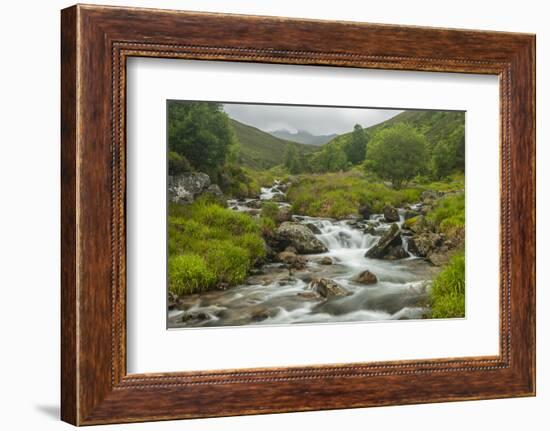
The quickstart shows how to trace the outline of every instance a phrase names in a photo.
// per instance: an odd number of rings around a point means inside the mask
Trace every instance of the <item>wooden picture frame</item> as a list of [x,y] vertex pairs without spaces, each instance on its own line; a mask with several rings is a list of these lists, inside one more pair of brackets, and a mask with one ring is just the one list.
[[[526,396],[535,395],[535,35],[523,34],[232,15],[79,5],[62,10],[61,42],[62,172],[62,236],[61,417],[65,422],[81,425],[361,407]],[[500,303],[500,355],[492,357],[470,357],[298,367],[128,375],[126,371],[125,272],[125,124],[126,59],[133,56],[330,66],[400,70],[453,72],[499,75],[500,81],[501,216]]]

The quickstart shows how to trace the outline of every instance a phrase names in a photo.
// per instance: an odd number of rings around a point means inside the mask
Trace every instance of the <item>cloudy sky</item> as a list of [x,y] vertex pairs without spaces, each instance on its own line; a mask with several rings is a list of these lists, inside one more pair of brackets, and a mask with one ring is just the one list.
[[356,123],[366,127],[379,123],[396,115],[403,111],[399,110],[359,108],[317,107],[270,105],[236,104],[223,104],[224,110],[230,117],[238,121],[269,132],[280,130],[286,130],[293,133],[299,130],[304,130],[315,135],[339,134],[351,131]]

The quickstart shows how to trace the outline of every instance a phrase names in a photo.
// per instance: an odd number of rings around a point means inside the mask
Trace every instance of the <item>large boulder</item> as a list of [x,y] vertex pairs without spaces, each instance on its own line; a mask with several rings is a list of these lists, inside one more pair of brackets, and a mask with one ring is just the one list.
[[396,260],[405,258],[409,257],[409,255],[402,245],[396,245],[389,247],[386,251],[385,256],[384,254],[383,259],[390,260]]
[[274,234],[274,238],[282,250],[289,245],[294,247],[298,253],[305,254],[310,254],[327,252],[328,250],[324,244],[318,239],[315,236],[307,226],[296,222],[283,222],[277,229]]
[[413,231],[411,232],[419,233],[423,231],[428,229],[428,224],[424,216],[422,215],[419,215],[412,217],[405,220],[403,224],[403,229],[407,229]]
[[168,177],[168,197],[171,202],[180,203],[189,203],[193,202],[196,196],[207,190],[211,183],[210,178],[207,174],[200,172],[194,173],[186,173],[179,175]]
[[399,228],[397,224],[393,223],[388,231],[383,234],[376,244],[372,247],[365,253],[365,257],[383,259],[391,251],[395,253],[392,247],[397,246],[402,246],[402,240]]
[[431,253],[435,251],[441,247],[444,243],[444,239],[442,235],[431,232],[424,232],[409,239],[408,247],[410,252],[415,255],[421,257],[427,257]]
[[386,205],[383,210],[384,217],[386,222],[390,223],[394,222],[398,222],[400,220],[398,212],[396,208],[388,205]]
[[310,284],[310,288],[315,292],[325,298],[347,296],[351,294],[351,293],[334,281],[330,279],[324,278],[314,278]]
[[356,276],[354,277],[353,281],[357,282],[358,283],[367,285],[374,284],[378,282],[378,280],[375,274],[368,270],[365,270],[360,273]]
[[306,226],[313,232],[311,233],[318,234],[322,234],[322,231],[313,223],[305,223],[305,227]]

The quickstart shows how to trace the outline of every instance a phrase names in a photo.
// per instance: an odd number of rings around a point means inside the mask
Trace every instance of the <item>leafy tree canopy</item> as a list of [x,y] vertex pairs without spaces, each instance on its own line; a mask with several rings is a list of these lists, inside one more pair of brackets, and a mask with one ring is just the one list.
[[366,148],[368,140],[368,134],[366,130],[362,128],[360,124],[356,124],[349,140],[345,143],[344,148],[345,153],[348,160],[351,164],[355,165],[360,163],[364,161],[365,156]]
[[168,137],[170,150],[186,158],[195,169],[213,173],[224,163],[231,147],[235,142],[234,134],[230,126],[228,117],[222,110],[221,104],[210,102],[193,102],[172,101],[168,102]]
[[427,165],[427,141],[425,137],[414,128],[408,124],[404,123],[400,123],[379,131],[375,135],[369,143],[367,150],[365,166],[367,170],[372,171],[382,179],[391,181],[395,188],[401,187],[416,176],[424,173]]

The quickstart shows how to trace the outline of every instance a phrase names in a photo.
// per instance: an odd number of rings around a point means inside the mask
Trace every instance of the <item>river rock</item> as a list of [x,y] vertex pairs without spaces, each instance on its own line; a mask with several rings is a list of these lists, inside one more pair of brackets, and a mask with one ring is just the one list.
[[389,247],[386,251],[385,256],[384,254],[383,259],[388,260],[396,260],[405,258],[409,257],[409,255],[402,245],[396,245]]
[[323,256],[318,262],[319,264],[324,265],[332,265],[333,261],[332,261],[331,257],[327,256]]
[[247,206],[248,208],[261,209],[263,204],[263,202],[259,199],[253,199],[255,200],[251,200],[245,203],[244,206]]
[[434,191],[426,190],[421,193],[420,198],[421,199],[423,203],[430,205],[431,204],[442,195],[442,193]]
[[210,316],[206,312],[198,311],[196,312],[185,312],[182,316],[181,321],[190,324],[195,324],[203,322],[207,320],[210,320]]
[[349,296],[351,293],[334,281],[330,279],[324,278],[314,278],[310,284],[310,288],[314,291],[318,293],[324,298],[335,297]]
[[420,233],[428,228],[428,224],[426,221],[425,217],[422,215],[418,215],[411,218],[406,219],[403,224],[403,229],[408,229],[416,233]]
[[413,217],[417,217],[420,213],[417,211],[409,209],[407,209],[404,214],[404,219],[407,220],[413,218]]
[[305,268],[307,264],[307,260],[305,257],[297,255],[291,251],[282,251],[277,256],[277,261],[287,264],[289,268],[300,270]]
[[278,209],[278,211],[276,216],[276,220],[279,224],[280,223],[288,221],[291,221],[292,217],[292,208],[289,206],[283,206]]
[[377,258],[382,259],[388,252],[390,247],[397,246],[402,246],[402,241],[399,228],[397,224],[393,223],[388,231],[384,233],[382,237],[378,241],[378,242],[365,253],[365,257],[372,258]]
[[375,274],[368,270],[365,270],[358,274],[353,280],[354,281],[358,283],[367,285],[374,284],[378,282],[378,280]]
[[391,206],[387,205],[386,205],[383,210],[384,217],[386,222],[390,223],[399,221],[399,215],[397,209]]
[[428,260],[435,266],[442,266],[448,263],[450,259],[449,253],[447,252],[434,252],[436,253],[432,253],[428,256]]
[[168,199],[172,202],[185,204],[193,202],[196,196],[207,190],[211,183],[210,178],[207,174],[200,172],[194,173],[186,173],[179,175],[168,177]]
[[211,184],[205,191],[206,194],[209,194],[216,197],[223,197],[223,193],[220,188],[217,184]]
[[305,223],[305,227],[306,226],[311,230],[313,234],[320,234],[322,233],[320,229],[313,223]]
[[422,257],[426,257],[444,244],[444,240],[442,236],[438,234],[431,232],[424,232],[409,239],[409,249],[414,255]]
[[305,292],[301,292],[297,293],[297,296],[306,299],[320,299],[321,297],[319,293],[311,291],[307,291]]
[[358,208],[358,212],[363,219],[368,220],[370,217],[372,213],[370,206],[367,204],[363,204]]
[[279,244],[283,248],[289,245],[293,246],[299,253],[304,254],[321,253],[329,251],[324,244],[318,239],[314,235],[308,227],[296,222],[283,222],[277,229],[274,234],[275,239]]

